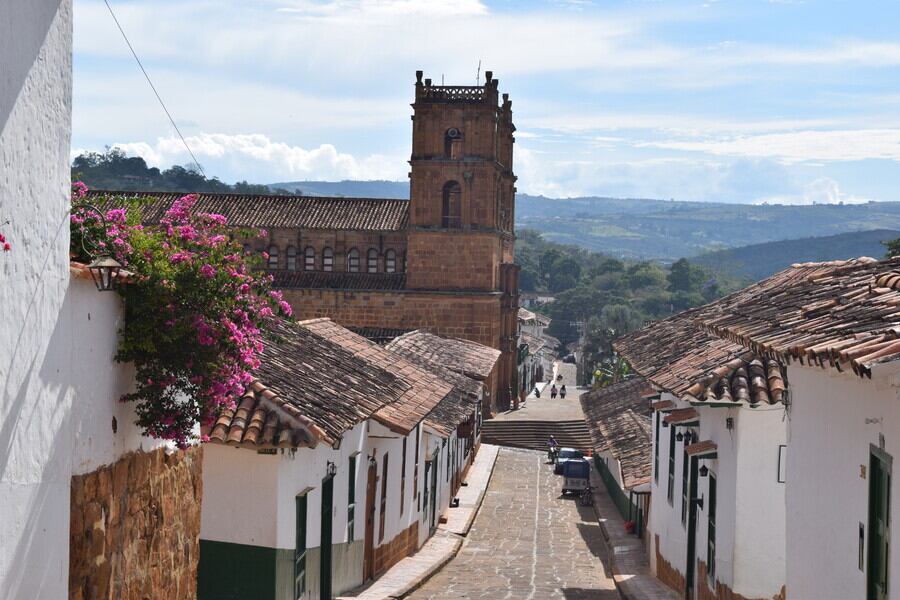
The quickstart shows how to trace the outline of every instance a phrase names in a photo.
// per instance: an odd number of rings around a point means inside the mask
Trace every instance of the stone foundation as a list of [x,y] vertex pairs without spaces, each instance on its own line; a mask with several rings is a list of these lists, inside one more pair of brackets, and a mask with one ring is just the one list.
[[658,535],[655,535],[654,545],[656,560],[656,577],[669,587],[680,593],[684,592],[686,584],[685,577],[666,560],[659,551],[660,542]]
[[127,454],[114,464],[72,478],[70,508],[71,513],[70,532],[69,598],[73,600],[153,600],[187,600],[196,598],[202,487],[202,447],[167,455],[161,447],[151,453],[135,452]]
[[375,549],[374,564],[375,577],[378,577],[385,572],[392,566],[404,558],[413,554],[417,550],[418,544],[418,522],[415,523],[396,536],[389,542],[380,546]]
[[[768,600],[766,599],[751,599],[739,594],[735,593],[728,587],[724,584],[716,580],[714,584],[715,590],[710,588],[709,576],[706,563],[699,560],[697,562],[697,572],[698,576],[697,587],[699,600]],[[785,600],[785,587],[782,586],[781,591],[772,598],[772,600]]]

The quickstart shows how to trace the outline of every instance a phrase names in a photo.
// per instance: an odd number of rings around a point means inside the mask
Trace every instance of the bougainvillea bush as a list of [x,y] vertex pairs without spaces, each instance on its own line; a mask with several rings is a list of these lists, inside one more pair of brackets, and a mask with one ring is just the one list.
[[[109,199],[101,204],[116,207],[105,211],[105,226],[93,208],[73,209],[71,253],[86,262],[96,253],[111,254],[129,273],[127,282],[117,288],[124,300],[125,314],[116,360],[136,365],[136,390],[122,399],[136,402],[137,422],[149,436],[172,440],[182,447],[193,441],[197,423],[211,424],[222,408],[234,408],[235,401],[251,382],[259,360],[268,323],[278,315],[289,316],[292,309],[271,286],[271,277],[253,269],[252,260],[232,236],[249,236],[251,232],[230,229],[224,216],[194,211],[196,195],[186,195],[174,203],[156,225],[141,225],[141,202]],[[85,189],[73,186],[73,201],[83,195]]]

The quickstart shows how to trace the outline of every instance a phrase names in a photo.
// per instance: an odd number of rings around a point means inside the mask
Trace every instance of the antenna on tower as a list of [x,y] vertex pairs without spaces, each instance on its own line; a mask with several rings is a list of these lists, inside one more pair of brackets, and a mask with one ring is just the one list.
[[476,79],[476,86],[480,85],[480,77],[481,63],[481,59],[479,59],[478,63]]
[[443,87],[445,85],[444,80],[444,75],[442,72],[442,79],[441,86]]

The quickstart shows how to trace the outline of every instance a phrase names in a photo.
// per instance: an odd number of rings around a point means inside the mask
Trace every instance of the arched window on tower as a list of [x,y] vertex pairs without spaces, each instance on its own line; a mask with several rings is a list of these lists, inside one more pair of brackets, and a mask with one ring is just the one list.
[[268,255],[267,264],[267,269],[278,269],[279,265],[279,257],[278,255],[279,251],[277,245],[270,245],[267,251]]
[[347,255],[347,271],[355,273],[359,272],[360,264],[360,254],[358,249],[352,248]]
[[297,269],[297,249],[294,245],[289,245],[286,250],[287,265],[287,269],[293,271]]
[[458,182],[454,181],[449,181],[444,185],[442,195],[442,228],[461,228],[461,188]]
[[309,271],[315,270],[315,249],[311,246],[307,246],[304,251],[304,270]]
[[397,269],[397,258],[396,251],[392,249],[388,249],[385,254],[385,273],[395,273]]
[[458,159],[460,144],[462,140],[462,132],[456,127],[450,128],[445,132],[444,147],[444,158],[453,159]]
[[332,272],[334,265],[334,254],[333,250],[329,247],[324,247],[322,255],[322,270],[326,272]]
[[378,253],[376,249],[373,248],[368,250],[367,257],[367,272],[372,273],[378,272]]

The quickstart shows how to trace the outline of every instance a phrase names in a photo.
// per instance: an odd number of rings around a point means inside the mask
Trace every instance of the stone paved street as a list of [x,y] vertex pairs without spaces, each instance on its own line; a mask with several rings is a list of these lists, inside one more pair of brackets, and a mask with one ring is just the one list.
[[484,502],[459,554],[421,588],[408,597],[417,600],[483,599],[488,600],[580,600],[584,599],[613,600],[619,597],[604,567],[605,545],[602,534],[591,507],[581,507],[575,498],[561,498],[560,493],[561,477],[553,475],[544,453],[503,448],[500,452]]

